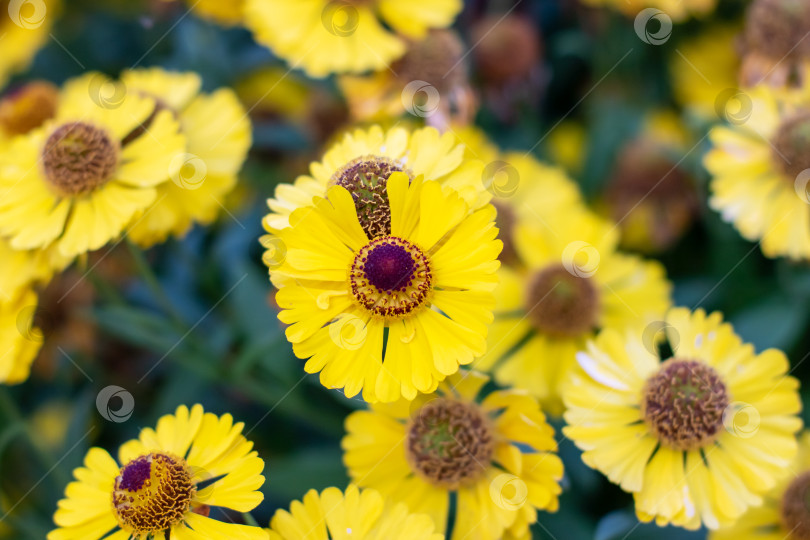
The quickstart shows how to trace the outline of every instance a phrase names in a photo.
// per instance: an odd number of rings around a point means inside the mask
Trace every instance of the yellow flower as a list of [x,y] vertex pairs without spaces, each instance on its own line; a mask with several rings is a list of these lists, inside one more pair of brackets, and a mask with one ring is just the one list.
[[705,157],[704,164],[712,176],[710,206],[720,212],[725,221],[732,223],[745,239],[760,242],[762,252],[768,257],[786,256],[792,259],[810,259],[810,193],[806,189],[810,179],[810,155],[804,150],[810,139],[807,133],[810,123],[810,102],[805,95],[784,94],[763,85],[745,92],[742,102],[745,108],[731,125],[714,127],[708,135],[714,147]]
[[42,342],[42,335],[39,329],[35,328],[35,313],[37,305],[37,296],[32,290],[26,289],[8,298],[0,298],[0,342],[2,346],[0,350],[0,383],[7,384],[17,384],[26,380],[29,376],[31,365],[40,349]]
[[46,81],[32,81],[0,98],[0,145],[12,137],[25,134],[37,128],[55,116],[60,98],[58,88]]
[[739,86],[738,71],[740,67],[740,59],[735,47],[735,42],[738,38],[739,30],[736,26],[713,25],[706,28],[699,34],[686,40],[678,45],[678,51],[672,55],[669,64],[674,96],[679,103],[704,118],[712,120],[716,117],[716,106],[718,99],[722,100],[722,93]]
[[[197,74],[168,72],[159,68],[125,71],[121,79],[128,92],[151,97],[156,101],[156,114],[166,109],[175,116],[186,139],[186,153],[175,157],[172,162],[179,162],[179,169],[170,177],[167,169],[167,181],[158,187],[156,201],[139,216],[128,230],[128,235],[137,243],[146,247],[165,240],[169,235],[183,237],[194,223],[206,225],[213,222],[224,206],[224,199],[237,183],[237,177],[251,144],[251,127],[246,112],[231,89],[220,89],[211,94],[200,93],[201,80]],[[151,131],[151,117],[144,128]]]
[[710,533],[709,540],[801,540],[810,537],[810,511],[807,506],[806,498],[810,484],[810,434],[806,431],[799,436],[799,450],[794,460],[787,468],[788,473],[764,498],[762,506],[748,509],[733,525]]
[[303,123],[311,111],[313,95],[313,89],[299,77],[278,66],[264,67],[252,72],[238,82],[234,88],[241,101],[247,108],[252,116],[261,116],[265,115],[271,118],[280,117]]
[[[440,134],[435,128],[423,128],[412,131],[401,128],[393,128],[386,131],[375,125],[366,130],[358,129],[347,134],[327,151],[321,161],[310,164],[310,174],[298,177],[294,184],[281,184],[276,188],[275,197],[267,200],[271,211],[262,221],[268,233],[289,226],[289,214],[297,208],[311,206],[313,197],[323,197],[330,185],[351,174],[362,175],[371,175],[383,182],[392,171],[403,171],[413,177],[422,176],[427,180],[434,180],[457,191],[468,204],[479,206],[489,200],[490,194],[483,189],[483,166],[479,161],[465,159],[465,149],[450,133]],[[381,164],[385,164],[385,171],[377,170]]]
[[196,14],[204,18],[210,19],[223,25],[230,26],[241,24],[244,18],[244,10],[245,0],[187,0],[187,2]]
[[144,428],[137,439],[131,440],[120,447],[117,463],[104,448],[91,448],[85,457],[84,466],[74,470],[75,481],[69,484],[54,516],[58,528],[48,534],[47,540],[114,540],[164,538],[164,532],[173,539],[224,538],[266,540],[268,534],[260,528],[217,521],[208,517],[211,507],[220,507],[248,513],[264,499],[258,488],[264,483],[263,462],[242,434],[244,423],[234,424],[230,414],[219,416],[204,412],[200,404],[190,409],[181,405],[173,415],[166,415],[159,420],[156,429]]
[[435,532],[435,526],[428,515],[409,513],[405,504],[387,505],[380,493],[372,489],[360,490],[354,485],[350,485],[344,493],[335,487],[325,489],[321,494],[312,489],[305,495],[302,502],[296,501],[292,503],[290,511],[279,509],[272,518],[269,540],[326,540],[333,538],[349,537],[353,540],[444,540],[444,535]]
[[267,46],[295,67],[302,67],[310,76],[323,77],[332,73],[362,73],[370,70],[380,71],[405,53],[406,43],[397,34],[414,39],[423,38],[430,28],[441,28],[449,26],[463,7],[462,0],[371,0],[367,2],[344,2],[324,0],[245,0],[245,24],[252,30],[257,41]]
[[44,249],[24,250],[16,250],[4,239],[0,238],[0,288],[0,300],[14,296],[20,291],[32,285],[39,284],[47,284],[56,272],[62,271],[72,262],[73,258],[62,255],[54,245]]
[[584,0],[585,3],[595,6],[608,6],[614,9],[621,11],[627,15],[633,17],[637,16],[643,9],[649,8],[653,8],[661,10],[674,21],[679,22],[687,18],[691,15],[700,16],[705,16],[711,14],[714,10],[718,0]]
[[561,165],[568,171],[574,174],[580,174],[585,165],[586,153],[588,142],[588,137],[586,129],[581,123],[569,120],[561,123],[549,134],[547,144],[550,156],[553,162]]
[[366,75],[344,75],[338,79],[338,83],[348,103],[352,117],[358,121],[383,120],[408,113],[413,116],[426,119],[433,126],[447,126],[451,123],[464,124],[471,122],[476,110],[475,100],[468,82],[468,73],[464,60],[466,48],[456,33],[452,30],[441,29],[432,31],[423,39],[408,43],[407,51],[403,57],[379,71]]
[[155,109],[154,99],[132,93],[113,103],[100,99],[94,84],[98,76],[91,74],[70,82],[56,117],[42,127],[9,142],[8,150],[0,155],[0,234],[6,235],[14,249],[39,249],[55,243],[63,256],[74,256],[99,248],[120,235],[136,214],[150,205],[155,199],[156,187],[178,171],[173,159],[185,149],[185,142],[171,113],[164,110],[154,115],[147,135],[137,131]]
[[43,0],[36,2],[31,2],[16,0],[0,0],[0,36],[3,36],[2,43],[2,54],[0,54],[0,88],[6,84],[10,76],[27,68],[40,48],[48,41],[53,22],[61,6],[61,2],[57,0]]
[[663,110],[648,114],[640,133],[621,148],[605,191],[605,212],[621,229],[621,244],[623,248],[649,253],[661,252],[671,247],[682,237],[699,211],[698,195],[692,175],[682,163],[691,145],[680,118],[675,112]]
[[527,219],[517,223],[513,234],[515,251],[521,266],[511,267],[503,266],[499,272],[500,283],[496,292],[495,319],[488,336],[487,354],[475,364],[475,368],[491,370],[499,383],[527,390],[542,401],[546,409],[554,415],[562,412],[562,391],[575,364],[575,355],[599,329],[612,328],[621,330],[630,325],[642,325],[660,319],[669,307],[670,287],[661,264],[616,252],[617,230],[585,210],[571,210],[530,226]]
[[[763,504],[763,496],[775,486],[796,453],[795,433],[801,428],[798,380],[786,375],[789,365],[783,352],[771,349],[756,355],[751,345],[743,343],[720,313],[672,309],[665,320],[643,332],[605,330],[577,356],[579,368],[564,396],[567,405],[565,434],[584,451],[582,460],[634,495],[637,515],[641,520],[696,529],[703,525],[711,529],[731,524],[749,508]],[[666,345],[673,352],[659,357],[659,345]],[[666,344],[657,339],[666,334]]]
[[[347,434],[343,440],[344,460],[353,481],[362,487],[374,488],[391,501],[406,503],[411,511],[430,515],[439,531],[444,531],[449,517],[454,524],[451,539],[499,540],[503,538],[529,538],[529,525],[537,521],[537,510],[557,511],[563,465],[556,453],[555,434],[535,400],[520,391],[495,391],[475,400],[488,378],[475,372],[463,372],[448,378],[436,395],[419,395],[412,403],[404,399],[392,404],[372,406],[372,410],[354,412],[346,420]],[[451,495],[455,496],[455,508],[450,506]]]
[[[286,334],[298,358],[309,359],[304,369],[310,373],[321,372],[321,383],[328,388],[343,388],[349,398],[362,391],[366,401],[394,401],[402,395],[413,399],[417,391],[432,392],[440,381],[485,352],[485,338],[494,300],[491,292],[496,284],[497,256],[501,249],[494,223],[495,209],[488,205],[473,212],[455,191],[442,189],[437,182],[408,177],[404,172],[393,172],[384,186],[375,183],[371,191],[358,190],[353,176],[342,177],[325,198],[315,197],[313,208],[301,208],[292,213],[289,228],[262,240],[270,250],[264,255],[274,282],[283,284],[275,298],[282,309],[278,319],[289,325]],[[353,200],[359,193],[366,197],[357,201]],[[380,161],[379,167],[388,167],[387,161]]]

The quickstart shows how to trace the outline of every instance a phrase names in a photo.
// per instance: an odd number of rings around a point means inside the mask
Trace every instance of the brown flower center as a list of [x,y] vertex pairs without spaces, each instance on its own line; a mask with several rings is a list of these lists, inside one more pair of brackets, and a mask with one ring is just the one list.
[[405,85],[413,81],[424,81],[435,87],[442,95],[465,82],[467,75],[465,67],[461,61],[465,51],[464,46],[457,34],[453,30],[437,29],[431,31],[423,40],[411,43],[406,54],[392,65],[392,69],[400,81]]
[[781,517],[784,528],[789,531],[788,537],[792,540],[810,540],[810,488],[810,470],[799,475],[788,487],[782,496],[781,505]]
[[59,93],[57,88],[50,83],[43,81],[34,81],[4,96],[0,101],[0,129],[10,136],[21,135],[41,126],[46,121],[54,117],[57,109]]
[[590,277],[575,276],[562,265],[553,265],[542,270],[531,277],[528,284],[527,305],[530,320],[538,331],[561,336],[577,336],[589,331],[596,326],[599,308],[599,295]]
[[391,234],[391,221],[390,206],[386,189],[388,179],[393,172],[404,172],[412,178],[411,174],[399,163],[388,157],[366,156],[353,160],[341,168],[331,177],[330,184],[343,187],[349,191],[354,201],[359,221],[368,238],[372,239]]
[[466,403],[444,398],[440,398],[429,402],[416,412],[409,423],[407,435],[407,458],[416,473],[432,484],[448,489],[457,489],[462,486],[475,482],[483,476],[490,465],[494,448],[494,438],[489,420],[475,403]]
[[805,170],[810,168],[810,153],[808,149],[810,145],[810,111],[805,111],[785,119],[779,127],[773,139],[774,154],[773,158],[789,178],[791,183]]
[[643,416],[662,445],[677,450],[693,450],[705,447],[713,443],[718,433],[723,426],[723,414],[729,404],[729,398],[725,384],[713,368],[699,361],[672,358],[661,365],[658,372],[647,380],[641,406]]
[[189,468],[185,461],[181,458],[167,454],[153,452],[130,461],[121,471],[115,482],[112,498],[113,507],[119,523],[124,530],[133,532],[137,536],[164,531],[181,521],[190,508],[192,499],[196,491]]
[[59,192],[64,195],[81,195],[92,191],[104,185],[110,178],[116,169],[119,157],[119,147],[117,142],[112,140],[104,129],[82,122],[74,122],[60,125],[46,140],[42,153],[42,164],[46,180]]
[[415,245],[401,238],[390,236],[384,236],[375,239],[361,249],[356,255],[349,274],[349,280],[352,293],[357,303],[374,315],[392,318],[404,317],[425,304],[432,289],[432,279],[429,260],[423,251]]
[[807,55],[810,50],[810,44],[804,38],[810,30],[810,4],[805,0],[756,0],[751,6],[747,16],[744,34],[745,44],[751,51],[755,51],[773,59],[781,61],[787,56],[802,57]]
[[477,45],[474,49],[474,54],[479,71],[486,80],[496,84],[528,78],[539,61],[542,50],[542,40],[536,25],[529,19],[516,15],[503,16],[491,16],[481,19],[473,28],[472,39]]

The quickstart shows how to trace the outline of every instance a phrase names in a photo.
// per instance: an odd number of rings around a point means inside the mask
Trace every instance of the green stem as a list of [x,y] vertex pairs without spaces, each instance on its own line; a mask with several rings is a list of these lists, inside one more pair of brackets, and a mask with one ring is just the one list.
[[148,263],[144,254],[143,250],[128,239],[127,244],[140,274],[160,306],[179,328],[185,328],[186,326],[182,317],[169,300],[164,290],[152,268]]
[[243,512],[245,513],[242,513],[243,518],[246,524],[251,526],[258,527],[259,525],[255,518],[253,517],[251,513],[247,512]]
[[56,482],[59,486],[63,486],[67,484],[69,480],[68,476],[58,467],[53,468],[57,460],[41,441],[36,432],[25,420],[18,406],[5,387],[0,387],[0,410],[14,423],[18,423],[23,426],[23,431],[26,435],[31,447],[45,470],[50,471],[55,475]]

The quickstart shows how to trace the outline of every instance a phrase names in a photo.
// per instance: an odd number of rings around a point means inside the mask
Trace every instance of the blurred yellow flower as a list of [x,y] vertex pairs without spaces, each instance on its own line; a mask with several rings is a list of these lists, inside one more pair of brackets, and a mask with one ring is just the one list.
[[156,104],[153,116],[147,119],[141,128],[150,133],[154,115],[169,111],[177,120],[186,141],[186,153],[178,153],[172,160],[172,168],[166,170],[167,180],[157,188],[156,201],[136,217],[127,232],[134,242],[146,247],[165,240],[170,235],[183,237],[195,223],[206,225],[212,223],[224,207],[224,199],[237,183],[237,177],[251,144],[251,125],[244,108],[230,89],[220,89],[211,94],[200,93],[200,77],[194,73],[167,72],[159,68],[126,71],[120,79],[128,92],[153,98]]
[[36,327],[35,315],[37,307],[37,296],[32,290],[27,289],[7,298],[0,298],[0,355],[0,384],[19,384],[28,378],[32,364],[41,346],[43,338],[41,330]]
[[54,244],[44,249],[18,250],[12,248],[7,240],[0,238],[0,288],[0,300],[14,296],[22,290],[32,285],[41,284],[47,284],[55,273],[63,270],[72,262],[74,258],[62,255]]
[[737,25],[713,25],[705,28],[702,32],[679,43],[678,48],[669,61],[669,70],[671,77],[674,95],[679,104],[706,120],[714,120],[717,116],[716,106],[719,100],[722,107],[724,93],[739,86],[738,75],[740,64],[740,57],[736,49],[736,43],[740,30]]
[[264,463],[252,449],[253,444],[242,435],[243,423],[234,424],[231,414],[220,416],[204,412],[200,404],[190,409],[184,406],[158,420],[157,429],[144,428],[137,439],[131,440],[120,447],[117,463],[106,450],[94,447],[87,452],[83,466],[74,471],[76,480],[69,484],[54,516],[58,528],[48,534],[47,540],[87,540],[141,538],[162,538],[169,535],[173,538],[238,538],[248,540],[267,540],[267,532],[260,528],[218,521],[208,517],[210,507],[220,507],[248,513],[264,500],[260,488],[264,482]]
[[[751,345],[743,343],[720,313],[672,309],[665,319],[641,332],[605,330],[577,356],[579,367],[565,393],[567,427],[562,430],[583,452],[583,461],[635,496],[636,512],[640,520],[697,529],[703,525],[710,529],[733,524],[748,508],[762,505],[764,495],[785,475],[797,449],[795,434],[802,426],[797,380],[787,375],[789,363],[782,351],[770,349],[756,355]],[[659,355],[663,335],[672,354]]]
[[586,210],[570,209],[566,212],[548,215],[544,221],[523,219],[516,222],[512,238],[518,265],[501,266],[496,296],[495,319],[489,330],[487,354],[473,365],[477,369],[492,371],[499,384],[525,389],[541,400],[546,410],[555,415],[562,413],[563,390],[575,365],[575,355],[599,329],[610,328],[621,330],[629,326],[639,326],[660,319],[669,307],[671,286],[660,263],[617,252],[618,230]]
[[[88,74],[68,83],[56,117],[28,134],[11,140],[6,151],[0,154],[0,233],[6,235],[14,249],[42,249],[54,242],[63,256],[72,257],[99,248],[119,236],[137,213],[148,207],[155,199],[157,187],[180,169],[174,158],[185,150],[185,139],[178,131],[179,126],[169,111],[161,110],[155,114],[155,100],[132,92],[116,101],[108,101],[96,83],[101,80],[99,74]],[[154,115],[148,135],[139,130],[149,117]]]
[[53,22],[61,7],[61,0],[40,0],[36,2],[32,2],[21,0],[2,0],[0,4],[0,36],[2,36],[2,54],[0,54],[0,88],[4,87],[10,76],[27,68],[40,48],[48,41]]
[[[405,504],[388,505],[380,493],[372,489],[360,490],[354,485],[350,485],[344,492],[333,487],[320,492],[311,489],[300,502],[294,500],[289,511],[281,509],[277,510],[271,522],[268,540],[325,540],[346,536],[354,540],[443,540],[445,535],[435,532],[436,526],[427,514],[410,514]],[[302,537],[302,530],[307,533]]]
[[460,372],[443,382],[437,394],[417,396],[413,401],[401,400],[393,404],[372,406],[371,410],[354,412],[346,420],[347,434],[343,440],[344,461],[354,482],[361,486],[375,489],[392,502],[405,502],[411,511],[429,514],[440,532],[452,523],[451,540],[470,538],[485,540],[530,538],[529,526],[537,521],[537,510],[557,511],[564,465],[557,455],[554,432],[534,399],[519,391],[495,391],[483,396],[478,396],[489,378],[474,372]]
[[246,0],[245,23],[252,30],[257,41],[267,46],[295,67],[303,68],[310,76],[323,77],[333,73],[359,73],[384,70],[392,62],[403,55],[406,49],[405,41],[398,34],[411,39],[422,39],[430,28],[441,28],[449,26],[463,7],[462,0],[374,0],[359,2],[348,2],[332,0]]
[[587,4],[595,6],[607,6],[620,11],[631,17],[635,17],[644,9],[653,8],[662,11],[674,21],[680,22],[691,16],[706,16],[712,13],[716,7],[718,0],[582,0]]
[[737,113],[727,115],[730,125],[714,127],[708,135],[714,148],[705,155],[704,164],[712,177],[710,206],[721,213],[724,220],[733,224],[744,238],[759,242],[763,254],[772,258],[783,256],[796,260],[807,260],[810,256],[810,195],[807,189],[810,178],[810,154],[805,150],[810,142],[810,101],[804,91],[801,95],[783,92],[762,85],[733,96],[743,106]]
[[787,475],[769,492],[763,497],[764,502],[761,506],[749,508],[732,526],[709,532],[709,540],[801,540],[810,537],[810,509],[807,505],[808,488],[810,488],[810,434],[806,431],[799,436],[799,450],[793,462],[786,467]]

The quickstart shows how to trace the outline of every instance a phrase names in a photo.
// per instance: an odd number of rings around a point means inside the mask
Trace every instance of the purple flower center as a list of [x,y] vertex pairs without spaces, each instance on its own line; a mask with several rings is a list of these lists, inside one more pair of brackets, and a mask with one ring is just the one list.
[[151,460],[146,456],[142,456],[132,461],[124,467],[121,474],[120,487],[122,489],[134,492],[140,490],[151,475]]
[[384,243],[373,248],[368,254],[363,268],[366,277],[371,284],[381,290],[391,291],[405,287],[410,284],[415,268],[415,263],[410,253],[404,247],[394,244]]

